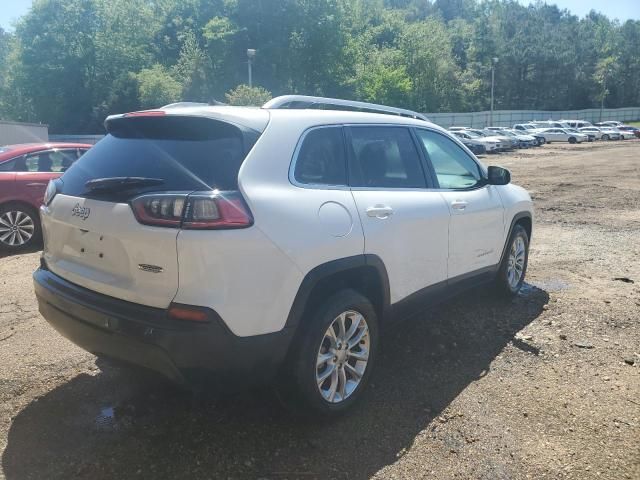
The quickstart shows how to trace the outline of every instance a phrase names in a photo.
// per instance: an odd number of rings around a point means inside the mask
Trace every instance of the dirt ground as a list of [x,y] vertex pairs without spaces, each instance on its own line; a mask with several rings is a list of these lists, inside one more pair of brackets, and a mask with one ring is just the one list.
[[515,300],[497,300],[482,288],[447,303],[402,326],[385,344],[371,388],[357,410],[332,422],[304,419],[284,409],[270,388],[216,399],[196,398],[176,390],[159,379],[101,363],[57,334],[38,314],[30,278],[40,256],[37,252],[0,258],[0,479],[124,478],[261,479],[415,479],[640,479],[640,140],[574,145],[555,144],[520,152],[487,157],[483,160],[511,168],[514,182],[529,188],[537,208],[526,287]]

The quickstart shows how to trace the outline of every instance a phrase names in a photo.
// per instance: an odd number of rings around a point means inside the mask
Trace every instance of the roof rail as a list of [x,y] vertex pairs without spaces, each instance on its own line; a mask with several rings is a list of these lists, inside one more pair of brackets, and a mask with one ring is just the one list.
[[177,103],[173,103],[160,107],[162,109],[180,108],[187,107],[208,106],[209,106],[209,103],[197,102],[175,102]]
[[263,105],[264,109],[311,109],[315,108],[320,109],[328,107],[340,107],[335,110],[365,111],[375,113],[390,114],[422,120],[429,121],[425,115],[414,111],[376,104],[348,100],[320,97],[297,95],[287,95],[274,98]]

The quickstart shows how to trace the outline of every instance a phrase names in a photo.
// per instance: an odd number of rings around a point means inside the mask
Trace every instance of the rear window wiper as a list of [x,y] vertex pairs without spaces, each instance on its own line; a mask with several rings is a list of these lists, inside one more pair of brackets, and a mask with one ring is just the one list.
[[102,178],[90,180],[85,183],[86,192],[106,192],[125,191],[134,188],[160,185],[166,182],[163,179],[143,177],[109,177],[105,178]]

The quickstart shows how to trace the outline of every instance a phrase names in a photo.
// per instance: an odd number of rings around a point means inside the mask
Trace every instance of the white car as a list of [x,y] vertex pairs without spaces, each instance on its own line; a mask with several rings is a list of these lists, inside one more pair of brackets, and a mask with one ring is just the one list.
[[579,143],[584,141],[588,141],[588,135],[583,134],[575,131],[571,131],[571,129],[557,128],[550,128],[539,131],[539,133],[544,136],[547,143],[556,142],[568,142],[572,144]]
[[526,134],[522,131],[514,130],[506,128],[496,127],[487,127],[484,131],[493,132],[499,135],[507,136],[517,139],[517,148],[528,148],[533,147],[539,145],[537,140],[534,136]]
[[617,121],[603,121],[605,122],[600,122],[598,125],[614,127],[614,128],[617,127],[625,125],[621,122]]
[[619,138],[623,140],[636,138],[635,137],[634,132],[630,131],[621,130],[617,128],[613,128],[610,130],[612,130],[619,135]]
[[589,127],[593,126],[591,122],[582,120],[562,120],[560,121],[568,125],[572,128],[580,130],[581,129],[585,127]]
[[455,130],[451,132],[456,136],[464,142],[469,142],[484,146],[487,153],[495,152],[499,151],[502,147],[501,142],[497,138],[489,137],[485,137],[472,132],[470,132],[463,130]]
[[491,141],[496,141],[500,143],[499,151],[506,151],[517,147],[518,143],[517,140],[512,137],[504,135],[489,131],[477,129],[470,128],[465,131],[471,134],[475,134],[481,137],[487,138]]
[[621,138],[620,131],[614,130],[610,128],[602,127],[598,127],[593,126],[589,127],[583,127],[578,130],[583,133],[595,135],[597,140],[617,140]]
[[261,108],[185,105],[107,117],[107,135],[48,188],[41,212],[45,243],[40,267],[33,275],[41,315],[63,335],[89,352],[153,369],[180,383],[223,381],[246,386],[279,376],[309,407],[326,414],[344,411],[361,397],[379,357],[379,338],[401,319],[421,311],[460,288],[490,282],[507,295],[518,294],[526,274],[533,215],[531,198],[523,188],[511,184],[507,169],[483,166],[455,137],[414,112],[358,102],[302,96],[276,97]]

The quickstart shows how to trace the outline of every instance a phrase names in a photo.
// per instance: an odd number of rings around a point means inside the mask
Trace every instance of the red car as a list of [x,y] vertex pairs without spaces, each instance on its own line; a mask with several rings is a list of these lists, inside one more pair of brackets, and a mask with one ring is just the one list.
[[29,247],[40,240],[41,232],[39,217],[39,208],[43,201],[45,191],[49,180],[57,178],[93,145],[86,144],[64,143],[36,143],[4,146],[0,148],[0,249],[15,251]]

